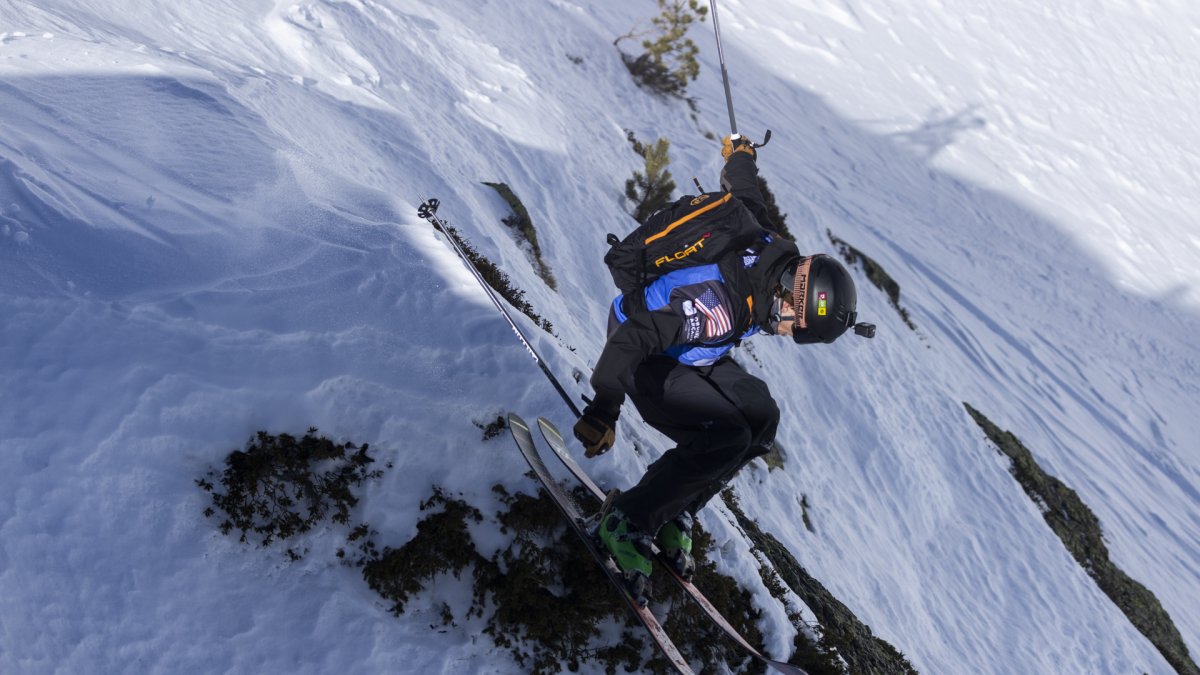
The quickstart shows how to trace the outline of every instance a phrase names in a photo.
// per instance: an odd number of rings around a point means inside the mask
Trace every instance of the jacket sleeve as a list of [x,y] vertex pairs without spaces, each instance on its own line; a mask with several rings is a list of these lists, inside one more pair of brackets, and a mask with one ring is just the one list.
[[766,201],[759,187],[758,172],[755,158],[746,152],[735,152],[730,156],[721,172],[721,185],[748,208],[763,228],[774,231],[779,227],[769,219]]
[[659,310],[638,312],[623,323],[610,335],[592,374],[591,383],[595,392],[595,404],[616,416],[625,398],[625,392],[633,388],[633,376],[638,367],[650,356],[661,353],[676,343],[684,321],[670,305]]

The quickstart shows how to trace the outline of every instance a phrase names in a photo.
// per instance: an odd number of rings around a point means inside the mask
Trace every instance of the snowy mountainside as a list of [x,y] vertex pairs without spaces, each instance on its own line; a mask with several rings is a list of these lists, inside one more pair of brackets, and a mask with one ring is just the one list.
[[[114,3],[110,0],[0,1],[0,452],[9,467],[0,478],[0,670],[7,672],[395,672],[521,672],[471,625],[432,633],[429,617],[467,591],[451,579],[398,621],[356,577],[320,551],[290,566],[268,551],[243,548],[214,533],[192,480],[259,429],[303,430],[372,443],[396,465],[363,499],[364,516],[397,545],[413,535],[421,501],[435,484],[487,508],[493,483],[529,492],[521,458],[501,441],[481,442],[473,422],[510,410],[570,426],[569,414],[441,237],[414,215],[422,198],[439,196],[444,216],[509,275],[556,331],[552,337],[518,316],[553,371],[568,385],[599,356],[611,284],[601,261],[604,234],[629,228],[620,188],[640,162],[625,137],[669,138],[676,183],[715,185],[726,110],[708,23],[695,28],[703,74],[690,88],[699,110],[637,89],[611,42],[653,14],[655,5],[558,0],[525,4],[391,1]],[[860,317],[879,324],[879,337],[802,350],[757,337],[739,358],[768,381],[783,410],[784,471],[750,467],[734,483],[744,510],[922,673],[1171,673],[1170,667],[1071,558],[962,408],[965,400],[1020,437],[1101,519],[1114,561],[1157,594],[1194,654],[1200,651],[1200,510],[1197,329],[1196,136],[1184,116],[1200,85],[1179,63],[1198,56],[1196,13],[1182,4],[1100,3],[1051,7],[807,0],[720,5],[740,131],[775,131],[759,162],[803,250],[831,250],[826,229],[872,255],[897,279],[918,331],[912,332],[860,274]],[[719,563],[756,593],[771,652],[786,658],[791,630],[723,509],[709,508],[703,524],[722,541]],[[482,181],[507,181],[529,209],[559,289],[546,288],[504,225],[505,204]],[[608,485],[631,484],[649,460],[625,447],[588,465]],[[661,449],[664,441],[627,409],[620,444]],[[808,499],[815,532],[799,522],[800,497]],[[497,548],[497,533],[478,529],[477,545]]]

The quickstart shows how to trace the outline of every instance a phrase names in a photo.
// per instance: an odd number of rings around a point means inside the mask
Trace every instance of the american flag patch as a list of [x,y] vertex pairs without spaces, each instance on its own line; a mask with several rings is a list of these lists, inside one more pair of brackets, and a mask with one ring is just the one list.
[[712,289],[709,289],[695,301],[695,306],[707,319],[705,327],[705,337],[711,339],[728,333],[732,328],[730,316],[720,301],[717,295]]

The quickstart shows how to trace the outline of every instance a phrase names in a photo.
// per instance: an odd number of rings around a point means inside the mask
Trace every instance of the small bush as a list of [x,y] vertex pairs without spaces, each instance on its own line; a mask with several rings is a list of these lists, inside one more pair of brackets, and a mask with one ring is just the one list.
[[[609,671],[672,673],[671,666],[652,648],[642,628],[544,490],[534,496],[510,493],[501,485],[492,487],[503,507],[494,517],[483,517],[476,508],[437,489],[422,508],[435,511],[420,521],[416,537],[397,549],[388,548],[364,566],[364,579],[389,601],[395,614],[403,613],[407,601],[442,573],[459,576],[471,568],[475,592],[465,615],[485,618],[483,632],[517,661],[527,673],[548,674],[578,670],[587,662],[599,662]],[[653,596],[672,607],[667,625],[680,651],[707,664],[725,663],[733,673],[754,672],[755,667],[661,571],[655,571]],[[747,592],[732,579],[718,573],[707,557],[713,541],[699,526],[694,533],[697,568],[696,583],[748,641],[761,649],[762,637],[757,625],[760,616]],[[496,527],[511,540],[488,560],[475,550],[467,528],[480,521]],[[577,502],[594,509],[600,505],[580,486],[571,492]],[[441,614],[444,625],[454,624],[454,608],[443,606]],[[614,625],[620,636],[611,635]]]
[[499,436],[503,431],[508,429],[507,419],[503,416],[497,416],[494,420],[487,422],[474,421],[474,425],[483,431],[483,435],[482,440],[487,441]]
[[1078,563],[1141,633],[1154,645],[1177,672],[1190,675],[1200,674],[1200,669],[1190,656],[1187,646],[1173,621],[1153,592],[1111,562],[1099,520],[1074,490],[1043,470],[1030,452],[1014,434],[1001,429],[969,404],[964,403],[966,410],[999,452],[1011,459],[1010,472],[1030,498],[1039,506],[1045,521]]
[[634,208],[631,214],[639,223],[644,223],[652,214],[668,204],[676,185],[667,168],[670,162],[669,153],[669,141],[662,137],[652,146],[645,145],[638,141],[632,131],[627,131],[628,137],[634,149],[644,160],[644,174],[635,170],[632,178],[625,182],[625,195],[633,204]]
[[545,331],[553,335],[553,325],[536,313],[530,303],[524,299],[525,291],[515,288],[508,276],[486,257],[481,254],[453,227],[447,223],[445,229],[434,223],[435,228],[453,239],[463,251],[471,264],[482,276],[487,284],[502,296],[514,307],[526,315]]
[[[382,471],[369,468],[375,460],[368,455],[368,445],[338,444],[317,434],[317,428],[311,428],[299,439],[287,434],[273,435],[261,430],[249,441],[245,450],[235,450],[226,457],[226,469],[219,474],[210,469],[206,478],[196,479],[196,484],[211,495],[212,505],[204,510],[205,517],[223,516],[219,529],[225,534],[238,530],[241,543],[256,537],[264,547],[309,531],[323,520],[350,526],[350,511],[359,501],[353,490],[367,480],[382,475]],[[288,554],[293,560],[302,557],[302,553],[288,548]]]
[[[433,495],[420,505],[422,512],[439,507],[439,511],[421,520],[417,526],[418,533],[413,539],[397,549],[385,547],[380,555],[363,562],[363,578],[371,588],[392,603],[390,611],[398,617],[403,612],[407,601],[437,575],[448,571],[458,577],[468,565],[486,562],[476,551],[468,531],[468,521],[480,522],[483,514],[462,500],[448,498],[441,489],[435,487]],[[453,616],[449,608],[443,608],[443,623],[452,623]]]
[[782,213],[778,206],[776,199],[769,187],[766,180],[758,175],[757,180],[758,187],[764,198],[769,220],[773,225],[776,232],[786,238],[795,241],[795,239],[788,228],[786,222],[786,214]]
[[637,84],[659,94],[684,97],[688,83],[699,75],[700,67],[696,57],[700,49],[685,35],[693,23],[705,20],[709,9],[696,0],[658,0],[660,14],[651,20],[653,28],[646,31],[635,30],[614,40],[615,47],[624,40],[645,37],[641,43],[644,52],[635,57],[621,52],[622,59]]
[[887,295],[890,303],[899,314],[904,322],[911,330],[916,331],[916,326],[912,321],[906,308],[900,306],[900,288],[898,284],[877,262],[846,242],[833,235],[831,231],[827,230],[827,234],[830,240],[839,250],[842,256],[849,265],[861,264],[870,281]]
[[567,526],[554,503],[543,491],[535,497],[521,494],[512,495],[499,485],[492,487],[507,509],[496,515],[501,532],[513,536],[512,543],[494,557],[486,567],[479,568],[476,579],[477,607],[483,605],[483,597],[489,593],[496,609],[485,631],[500,647],[508,649],[516,660],[534,673],[559,673],[563,661],[570,670],[579,670],[582,661],[594,660],[615,661],[634,671],[641,666],[642,640],[623,640],[609,646],[595,646],[601,623],[614,621],[627,622],[625,610],[606,577],[573,532]]
[[550,288],[556,290],[556,282],[548,266],[544,261],[534,226],[527,210],[520,200],[506,183],[496,183],[484,182],[484,184],[496,190],[509,206],[512,211],[511,215],[501,220],[505,225],[516,232],[521,239],[528,243],[536,269],[537,273]]
[[[562,660],[574,671],[583,657],[603,661],[612,673],[618,666],[632,671],[671,672],[669,665],[657,653],[643,665],[641,656],[647,644],[637,621],[629,616],[620,597],[575,534],[569,530],[550,498],[542,490],[536,497],[508,495],[500,486],[494,487],[509,510],[497,516],[503,531],[514,534],[514,545],[497,555],[494,570],[506,569],[504,575],[481,578],[482,585],[491,589],[497,610],[488,631],[502,646],[509,647],[522,663],[531,662],[535,672],[557,672]],[[744,656],[657,566],[652,581],[654,598],[672,607],[668,622],[672,638],[682,653],[708,664],[727,663],[734,672],[747,672]],[[750,594],[729,577],[720,574],[708,557],[713,539],[698,525],[693,532],[697,567],[695,583],[749,643],[761,646],[763,637],[757,626],[760,616],[752,603]],[[624,639],[608,646],[595,646],[600,622],[618,620],[624,627]],[[577,503],[599,506],[588,493],[578,487],[573,493]],[[549,594],[547,588],[561,589]]]
[[[871,630],[802,567],[791,553],[771,534],[762,530],[742,509],[733,490],[727,487],[721,494],[726,505],[734,515],[739,526],[752,544],[754,552],[761,562],[760,572],[767,587],[782,601],[783,586],[795,593],[816,615],[821,626],[814,628],[802,623],[799,616],[791,617],[799,632],[795,642],[796,651],[789,663],[799,665],[812,675],[840,674],[850,673],[893,673],[913,675],[917,672],[903,655],[889,643],[873,635]],[[814,641],[809,637],[809,632],[817,632],[819,640]]]

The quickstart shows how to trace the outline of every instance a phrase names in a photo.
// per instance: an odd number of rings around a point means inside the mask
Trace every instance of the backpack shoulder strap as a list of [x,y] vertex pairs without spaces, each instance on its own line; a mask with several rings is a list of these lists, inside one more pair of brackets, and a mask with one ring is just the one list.
[[[645,232],[644,245],[648,245],[667,236],[677,228],[692,220],[729,203],[733,197],[732,193],[726,192],[724,193],[706,193],[690,199],[686,197],[674,203],[674,207],[684,206],[683,209],[672,209],[672,220],[661,228],[651,232]],[[648,226],[652,221],[647,221]]]
[[741,336],[755,324],[756,311],[756,302],[753,284],[745,262],[746,256],[758,255],[758,250],[765,246],[765,242],[758,242],[748,250],[732,251],[727,254],[717,263],[729,293],[732,312],[731,323],[736,329],[733,336],[728,342],[738,342]]

